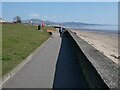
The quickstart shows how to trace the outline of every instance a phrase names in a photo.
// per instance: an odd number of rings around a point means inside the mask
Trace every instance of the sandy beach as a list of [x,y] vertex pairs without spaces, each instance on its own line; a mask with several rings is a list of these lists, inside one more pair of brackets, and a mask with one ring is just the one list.
[[71,30],[75,32],[76,32],[77,35],[86,41],[91,45],[94,47],[106,56],[111,59],[111,60],[117,64],[118,64],[118,37],[116,36],[109,35],[102,33],[98,33],[89,31],[81,30]]

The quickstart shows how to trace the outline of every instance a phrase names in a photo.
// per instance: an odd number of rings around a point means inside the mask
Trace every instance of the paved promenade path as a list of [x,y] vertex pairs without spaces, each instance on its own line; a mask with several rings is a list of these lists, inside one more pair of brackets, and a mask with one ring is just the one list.
[[44,46],[42,46],[39,52],[31,58],[31,60],[24,65],[17,73],[10,78],[3,84],[3,88],[82,88],[87,87],[84,77],[82,73],[79,65],[73,48],[68,38],[65,36],[61,39],[58,32],[54,32],[53,34],[53,38],[50,38],[46,43]]

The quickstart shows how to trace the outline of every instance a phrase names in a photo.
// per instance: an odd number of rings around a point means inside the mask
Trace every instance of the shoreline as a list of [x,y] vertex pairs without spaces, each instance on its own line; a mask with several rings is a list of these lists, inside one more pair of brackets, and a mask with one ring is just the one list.
[[118,64],[118,59],[119,61],[118,56],[119,58],[118,53],[118,36],[114,35],[112,35],[101,32],[100,33],[96,31],[92,30],[88,31],[90,30],[76,29],[78,30],[74,29],[68,29],[74,32],[81,38],[87,42],[102,53],[110,59],[117,64]]
[[93,32],[103,34],[111,35],[112,37],[112,35],[115,36],[120,36],[120,32],[119,34],[118,30],[107,30],[95,29],[78,29],[72,28],[68,28],[66,29],[71,30],[82,31]]

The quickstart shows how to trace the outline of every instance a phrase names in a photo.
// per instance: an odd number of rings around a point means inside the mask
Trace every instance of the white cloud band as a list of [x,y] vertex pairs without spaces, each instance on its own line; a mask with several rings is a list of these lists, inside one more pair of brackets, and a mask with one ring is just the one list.
[[28,16],[32,18],[38,18],[39,16],[39,14],[29,14]]

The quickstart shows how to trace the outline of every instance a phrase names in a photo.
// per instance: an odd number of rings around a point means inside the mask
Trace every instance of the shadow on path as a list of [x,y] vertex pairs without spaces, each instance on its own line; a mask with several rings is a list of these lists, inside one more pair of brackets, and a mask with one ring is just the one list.
[[65,34],[64,35],[62,39],[61,46],[58,58],[56,65],[56,69],[54,79],[53,85],[53,89],[56,88],[87,88],[88,85],[87,84],[85,80],[82,72],[80,68],[79,63],[77,59],[77,57],[73,48],[70,41],[69,40]]

